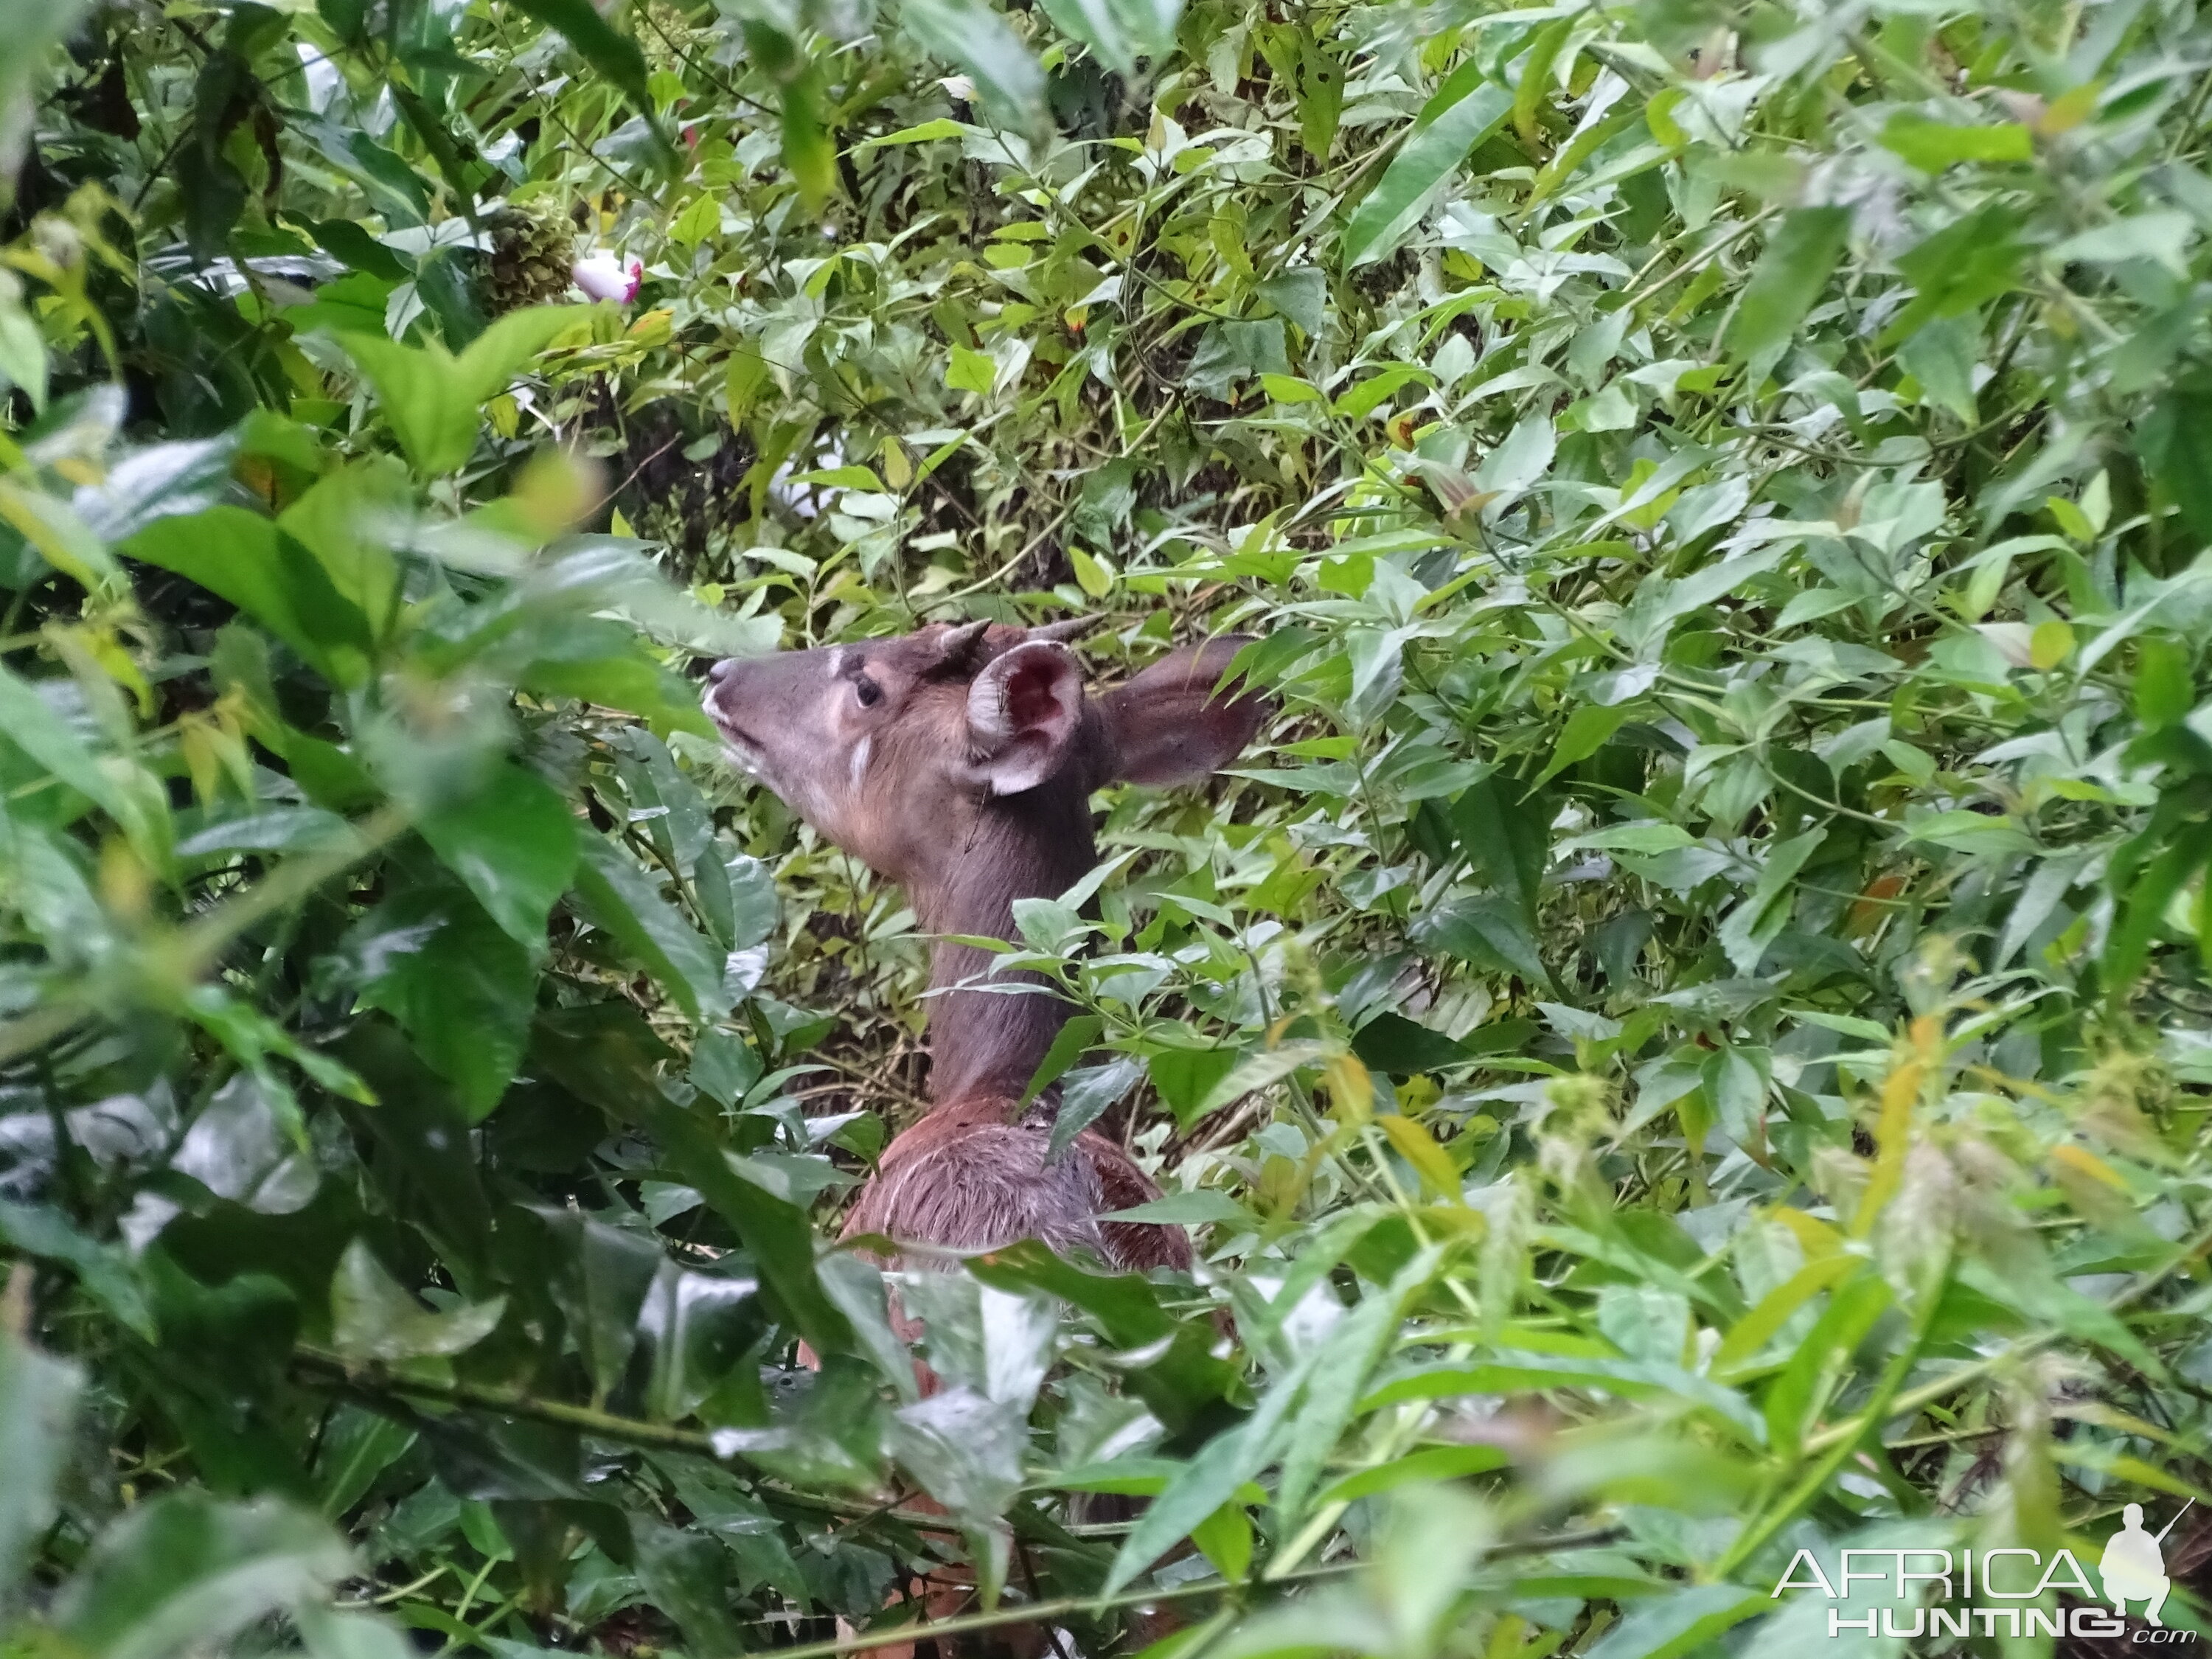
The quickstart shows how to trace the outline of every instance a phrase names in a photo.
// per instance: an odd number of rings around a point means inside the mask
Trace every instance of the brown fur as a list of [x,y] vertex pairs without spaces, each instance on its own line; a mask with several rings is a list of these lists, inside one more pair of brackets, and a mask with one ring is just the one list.
[[1027,1238],[1039,1239],[1060,1255],[1091,1256],[1124,1268],[1171,1267],[1187,1271],[1192,1264],[1188,1240],[1177,1228],[1097,1220],[1099,1216],[1156,1199],[1158,1190],[1118,1146],[1091,1131],[1081,1132],[1057,1164],[1049,1161],[1050,1117],[1035,1113],[1016,1121],[1016,1101],[971,1097],[940,1103],[895,1139],[847,1219],[846,1237],[871,1234],[962,1249],[982,1249]]
[[[1012,629],[929,629],[905,639],[717,665],[705,702],[736,754],[821,833],[908,889],[922,927],[940,935],[1013,938],[1012,902],[1062,893],[1097,862],[1088,797],[1108,781],[1174,784],[1210,773],[1244,747],[1266,710],[1256,697],[1214,699],[1211,691],[1241,641],[1221,641],[1175,655],[1098,700],[1081,696],[1070,657]],[[1048,1156],[1056,1091],[1023,1109],[1020,1098],[1070,1012],[1050,993],[971,988],[989,972],[993,954],[945,938],[933,951],[929,1012],[932,1106],[892,1141],[849,1213],[843,1235],[973,1251],[1034,1237],[1061,1255],[1093,1256],[1120,1270],[1191,1267],[1191,1243],[1181,1227],[1101,1219],[1159,1196],[1158,1188],[1118,1145],[1086,1129],[1056,1161]],[[921,1582],[930,1621],[957,1613],[974,1592],[963,1573],[949,1570]],[[1007,1631],[1004,1645],[1022,1656],[1046,1652],[1043,1631]],[[909,1344],[922,1334],[892,1295],[890,1317]],[[988,674],[1005,694],[979,700],[975,687]],[[883,1659],[914,1659],[914,1645],[882,1649]],[[997,975],[997,983],[1040,983],[1034,975]],[[925,1393],[936,1380],[917,1362]]]
[[[1089,795],[1117,777],[1159,785],[1202,777],[1242,750],[1266,711],[1258,698],[1212,696],[1240,641],[1220,641],[1177,653],[1101,698],[1084,696],[1072,656],[1016,629],[939,626],[900,639],[718,664],[704,702],[736,756],[823,835],[908,889],[922,927],[938,934],[1013,938],[1012,901],[1061,893],[1096,862]],[[933,949],[929,1008],[931,1109],[892,1142],[853,1209],[845,1231],[951,1249],[978,1249],[1030,1238],[1124,1269],[1190,1267],[1189,1240],[1176,1226],[1102,1222],[1098,1217],[1157,1198],[1158,1190],[1117,1146],[1086,1130],[1056,1163],[1047,1157],[1054,1105],[1050,1096],[1023,1112],[1018,1101],[1071,1011],[1048,992],[974,988],[992,966],[992,953],[945,939]],[[1034,975],[1000,975],[994,985],[1038,984]]]

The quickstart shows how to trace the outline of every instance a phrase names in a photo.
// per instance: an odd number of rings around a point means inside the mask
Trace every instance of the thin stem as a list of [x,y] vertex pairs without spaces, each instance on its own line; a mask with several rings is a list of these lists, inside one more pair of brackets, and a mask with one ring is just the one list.
[[[575,1430],[598,1437],[652,1449],[678,1452],[721,1461],[710,1435],[700,1431],[643,1421],[564,1401],[547,1400],[518,1389],[458,1382],[434,1382],[395,1375],[379,1364],[356,1364],[331,1352],[303,1344],[295,1346],[291,1360],[295,1373],[309,1386],[328,1386],[367,1397],[433,1400]],[[882,1516],[922,1530],[957,1533],[943,1516],[908,1510],[842,1503],[778,1487],[767,1488],[776,1499],[816,1511],[848,1516]]]
[[[353,839],[329,850],[303,854],[285,861],[259,883],[209,912],[186,927],[158,940],[146,953],[157,975],[178,986],[197,981],[209,972],[225,947],[258,921],[290,906],[332,878],[346,871],[406,830],[410,820],[399,808],[387,805],[353,825]],[[0,1066],[61,1038],[100,1010],[87,997],[101,988],[81,985],[62,992],[43,1007],[0,1026]]]
[[[1807,1437],[1804,1449],[1808,1452],[1820,1451],[1844,1440],[1856,1441],[1878,1410],[1884,1417],[1897,1418],[1913,1413],[1966,1382],[2026,1358],[2063,1340],[2067,1333],[2056,1329],[2015,1340],[1995,1352],[1947,1372],[1944,1376],[1885,1401],[1878,1399],[1869,1411]],[[2208,1226],[2176,1250],[2167,1261],[2106,1305],[2107,1312],[2117,1314],[2133,1305],[2172,1274],[2212,1249],[2212,1226]]]
[[336,1606],[349,1610],[390,1605],[419,1591],[454,1570],[452,1562],[442,1563],[410,1583],[380,1593],[357,1600],[338,1601]]
[[[838,1659],[839,1656],[897,1645],[1116,1609],[1216,1595],[1239,1597],[1253,1586],[1212,1580],[1163,1589],[1133,1589],[1105,1597],[1066,1596],[938,1621],[899,1625],[850,1637],[775,1650],[780,1659]],[[1620,1528],[1608,1528],[1502,1544],[1486,1553],[1488,1560],[1599,1546],[1620,1537]],[[1272,1584],[1303,1583],[1340,1577],[1362,1569],[1365,1563],[1350,1561],[1328,1564],[1268,1581]]]

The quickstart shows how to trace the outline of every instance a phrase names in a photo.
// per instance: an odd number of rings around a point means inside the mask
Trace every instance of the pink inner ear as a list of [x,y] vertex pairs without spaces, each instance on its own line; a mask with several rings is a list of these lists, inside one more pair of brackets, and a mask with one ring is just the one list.
[[1060,723],[1063,712],[1058,690],[1061,676],[1060,665],[1047,655],[1026,655],[1014,665],[1004,679],[1005,705],[1009,729],[1020,733],[1049,727]]

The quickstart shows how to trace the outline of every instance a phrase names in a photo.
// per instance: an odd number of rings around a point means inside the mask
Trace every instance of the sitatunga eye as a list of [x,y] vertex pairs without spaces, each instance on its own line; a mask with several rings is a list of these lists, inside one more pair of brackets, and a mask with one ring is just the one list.
[[867,678],[862,677],[855,680],[856,696],[862,707],[872,707],[881,700],[882,691],[878,684]]

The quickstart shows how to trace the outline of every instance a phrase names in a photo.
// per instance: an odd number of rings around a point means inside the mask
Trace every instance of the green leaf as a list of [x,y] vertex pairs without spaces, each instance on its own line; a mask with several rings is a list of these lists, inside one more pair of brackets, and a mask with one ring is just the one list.
[[356,1405],[340,1406],[321,1437],[315,1471],[319,1506],[325,1517],[337,1521],[348,1513],[367,1493],[380,1476],[416,1443],[416,1432],[399,1421]]
[[789,481],[792,484],[811,484],[882,493],[886,487],[872,468],[854,464],[828,469],[819,469],[793,475]]
[[[459,470],[471,459],[481,426],[480,405],[503,390],[514,375],[552,338],[589,313],[587,307],[544,306],[511,313],[491,324],[457,358],[434,340],[417,349],[389,339],[350,333],[339,335],[339,343],[366,377],[395,436],[419,473],[434,477]],[[594,17],[587,0],[556,0],[563,8],[571,4]]]
[[305,225],[320,246],[356,271],[366,273],[395,286],[407,279],[410,270],[362,224],[346,219],[323,219]]
[[737,1654],[747,1646],[730,1609],[727,1583],[730,1565],[726,1552],[714,1534],[647,1522],[635,1527],[637,1574],[654,1607],[674,1621],[694,1654]]
[[1061,1027],[1037,1069],[1023,1091],[1019,1103],[1025,1107],[1048,1086],[1057,1082],[1099,1038],[1104,1024],[1099,1016],[1078,1015]]
[[891,1323],[884,1276],[877,1267],[856,1255],[840,1252],[823,1255],[817,1264],[817,1279],[826,1296],[849,1322],[857,1346],[903,1401],[920,1397],[914,1354]]
[[1224,400],[1231,397],[1239,382],[1251,376],[1286,375],[1290,370],[1284,321],[1279,317],[1256,320],[1218,322],[1206,329],[1184,375],[1187,385]]
[[805,1212],[754,1180],[716,1141],[706,1125],[647,1088],[624,1100],[624,1115],[647,1127],[659,1144],[671,1170],[702,1193],[707,1203],[735,1231],[758,1267],[765,1291],[778,1318],[799,1333],[818,1353],[851,1352],[853,1328],[826,1293],[815,1271],[815,1241]]
[[503,764],[495,769],[488,781],[465,800],[423,813],[420,830],[447,868],[465,884],[493,921],[512,938],[533,951],[542,947],[550,908],[566,890],[576,866],[579,830],[565,800],[541,778],[516,766]]
[[1413,1366],[1381,1383],[1362,1404],[1362,1411],[1372,1411],[1401,1401],[1442,1398],[1459,1394],[1510,1394],[1553,1389],[1589,1389],[1633,1399],[1664,1393],[1708,1410],[1754,1445],[1765,1442],[1766,1425],[1742,1395],[1676,1365],[1653,1362],[1500,1350],[1486,1359],[1471,1362],[1448,1361]]
[[582,659],[543,659],[530,665],[521,676],[520,688],[542,696],[560,696],[640,715],[658,732],[681,731],[711,738],[714,730],[698,704],[694,687],[653,660],[638,641],[632,641],[620,653]]
[[129,1257],[121,1245],[105,1245],[86,1236],[61,1211],[45,1205],[27,1205],[0,1199],[0,1240],[15,1251],[68,1267],[105,1313],[147,1343],[156,1340],[157,1328]]
[[1048,1161],[1057,1162],[1079,1135],[1125,1096],[1143,1073],[1136,1060],[1123,1056],[1100,1066],[1074,1070],[1065,1077],[1060,1106],[1055,1115],[1047,1152]]
[[1400,1312],[1408,1297],[1436,1273],[1437,1252],[1424,1252],[1401,1271],[1389,1288],[1371,1294],[1336,1325],[1318,1355],[1303,1400],[1291,1425],[1278,1487],[1277,1504],[1285,1516],[1297,1516],[1356,1413],[1371,1373],[1387,1352],[1397,1332]]
[[[0,122],[28,121],[30,115],[28,100],[51,52],[73,33],[89,8],[88,0],[56,0],[51,4],[31,3],[29,0],[15,0],[0,9],[0,36],[8,41],[8,52],[0,58]],[[7,193],[14,207],[14,172],[21,163],[20,140],[10,129],[0,157],[10,176]]]
[[801,199],[810,210],[817,211],[839,191],[836,140],[830,126],[828,90],[821,65],[810,63],[803,72],[784,82],[781,95],[781,138],[782,160],[799,186]]
[[38,490],[18,488],[12,481],[0,479],[0,522],[12,528],[52,566],[89,590],[100,590],[118,578],[119,572],[106,548],[70,506]]
[[1617,825],[1571,836],[1559,844],[1560,854],[1583,849],[1646,854],[1653,854],[1696,846],[1698,841],[1681,827],[1671,823],[1648,820]]
[[2030,161],[2034,152],[2027,127],[2017,122],[1992,125],[1959,125],[1939,123],[1903,111],[1892,115],[1880,136],[1881,144],[1923,172],[1936,173],[1962,162],[2000,163]]
[[1302,148],[1316,163],[1327,163],[1340,125],[1345,82],[1343,65],[1307,32],[1302,30],[1296,96]]
[[1784,350],[1796,328],[1819,299],[1845,246],[1851,223],[1850,209],[1836,206],[1792,209],[1772,235],[1728,326],[1726,342],[1731,356],[1753,365],[1754,384]]
[[1814,1413],[1823,1405],[1823,1380],[1831,1375],[1835,1359],[1853,1351],[1891,1304],[1893,1292],[1878,1273],[1862,1273],[1842,1279],[1811,1331],[1800,1342],[1784,1370],[1768,1389],[1762,1403],[1771,1443],[1786,1452],[1796,1452]]
[[2142,453],[2160,489],[2179,507],[2187,533],[2197,546],[2212,542],[2212,382],[2193,379],[2172,388],[2163,397],[2142,426]]
[[[1237,1057],[1233,1069],[1216,1073],[1217,1079],[1197,1100],[1188,1117],[1178,1115],[1186,1126],[1221,1109],[1248,1095],[1276,1084],[1306,1067],[1322,1065],[1338,1052],[1334,1044],[1305,1039]],[[1160,1055],[1154,1055],[1152,1062],[1156,1087],[1158,1084]],[[1212,1065],[1194,1066],[1194,1072],[1212,1068]]]
[[[1026,1413],[1022,1401],[994,1400],[966,1385],[956,1385],[898,1407],[887,1427],[885,1445],[939,1504],[969,1524],[970,1553],[987,1596],[1005,1577],[1006,1553],[1003,1520],[1022,1486]],[[933,1328],[946,1323],[941,1306],[929,1310]]]
[[580,856],[575,866],[576,888],[586,915],[653,975],[692,1020],[700,1020],[726,1012],[731,1001],[725,989],[725,956],[662,898],[654,882],[633,860],[585,824],[576,823],[570,833]]
[[950,366],[945,375],[945,383],[950,390],[971,392],[983,397],[990,396],[994,387],[997,368],[995,362],[987,354],[955,343],[951,349]]
[[1174,46],[1176,26],[1183,9],[1182,0],[1042,0],[1044,10],[1062,31],[1092,48],[1104,64],[1124,77],[1135,74],[1139,59],[1156,59],[1165,55]]
[[562,33],[595,71],[615,87],[640,114],[650,120],[654,113],[645,58],[635,42],[617,32],[589,0],[516,0],[521,11]]
[[567,1322],[568,1334],[597,1397],[605,1397],[621,1382],[638,1340],[641,1314],[664,1259],[652,1238],[607,1225],[574,1212],[540,1208],[536,1212],[556,1242],[546,1285]]
[[1647,1602],[1632,1606],[1613,1628],[1589,1650],[1589,1659],[1669,1659],[1709,1650],[1719,1636],[1739,1623],[1774,1606],[1771,1595],[1722,1582],[1680,1587]]
[[982,100],[1002,125],[1019,130],[1030,128],[1042,117],[1046,82],[1035,56],[999,12],[981,0],[904,0],[898,15],[902,26],[929,53],[956,64],[968,75]]
[[1538,796],[1494,775],[1469,787],[1451,805],[1450,819],[1453,831],[1469,861],[1534,927],[1536,920],[1543,871],[1548,860],[1549,827]]
[[56,1601],[54,1625],[65,1639],[105,1659],[165,1659],[185,1650],[222,1651],[234,1637],[276,1612],[325,1601],[332,1584],[356,1570],[346,1545],[318,1515],[269,1498],[236,1504],[219,1503],[204,1491],[185,1486],[141,1503],[101,1534]]
[[1471,58],[1445,81],[1423,109],[1376,187],[1355,208],[1340,243],[1339,254],[1347,269],[1379,259],[1394,252],[1424,213],[1430,199],[1474,148],[1498,130],[1512,111],[1513,95],[1507,88],[1483,78],[1480,66]]
[[1517,422],[1504,440],[1485,455],[1472,480],[1477,494],[1518,495],[1535,484],[1550,467],[1557,450],[1557,437],[1552,421],[1542,414],[1533,414]]
[[974,131],[971,127],[947,118],[938,118],[929,121],[866,140],[854,148],[860,151],[888,145],[929,143],[951,138],[963,138]]
[[1344,1476],[1314,1496],[1314,1508],[1350,1503],[1407,1485],[1457,1479],[1500,1468],[1508,1461],[1508,1454],[1498,1448],[1484,1446],[1435,1446]]
[[1255,1221],[1250,1212],[1225,1194],[1212,1189],[1201,1189],[1174,1194],[1107,1214],[1101,1218],[1121,1222],[1195,1225],[1219,1223],[1251,1226]]
[[712,191],[697,196],[680,211],[670,224],[667,234],[671,241],[685,247],[694,247],[720,231],[720,205]]
[[80,491],[71,507],[89,535],[108,544],[125,540],[155,520],[171,515],[199,512],[218,504],[229,489],[231,470],[240,449],[239,435],[234,433],[204,440],[152,445],[130,454],[113,465],[97,486]]
[[1765,848],[1762,870],[1753,892],[1722,922],[1718,936],[1729,961],[1740,974],[1751,975],[1789,920],[1795,896],[1793,884],[1810,856],[1826,839],[1826,830],[1819,827]]
[[1570,717],[1554,748],[1550,762],[1534,781],[1538,787],[1571,765],[1589,757],[1604,745],[1626,720],[1629,712],[1626,707],[1586,704],[1577,708]]
[[1540,150],[1541,140],[1535,118],[1555,88],[1551,72],[1559,53],[1575,27],[1576,19],[1564,16],[1538,30],[1521,63],[1511,111],[1513,124],[1525,147],[1534,154]]
[[1242,1583],[1248,1577],[1254,1549],[1254,1534],[1250,1517],[1241,1505],[1233,1501],[1225,1503],[1189,1531],[1191,1541],[1227,1582]]
[[391,430],[418,473],[428,476],[454,471],[468,461],[481,427],[477,400],[465,397],[455,379],[453,359],[440,346],[410,348],[394,341],[361,335],[343,335],[340,341],[373,389]]
[[1970,426],[1978,420],[1978,407],[1972,380],[1980,340],[1979,320],[1971,315],[1931,319],[1900,344],[1897,357],[1901,367],[1919,382],[1924,395]]
[[1734,1369],[1754,1358],[1812,1297],[1866,1267],[1864,1258],[1840,1251],[1808,1262],[1787,1281],[1771,1291],[1729,1330],[1713,1356],[1709,1369],[1717,1379],[1725,1380]]
[[2018,1309],[2033,1328],[2061,1331],[2081,1342],[2109,1349],[2154,1381],[2163,1381],[2169,1374],[2166,1366],[2112,1310],[2066,1283],[2045,1258],[2022,1252],[2000,1273],[1985,1261],[1970,1260],[1960,1264],[1959,1280],[1991,1300]]
[[72,1446],[71,1429],[83,1377],[76,1366],[37,1351],[4,1327],[0,1327],[0,1606],[11,1605],[23,1571],[57,1512],[56,1486]]
[[1351,421],[1364,418],[1406,385],[1417,381],[1434,382],[1434,374],[1417,365],[1395,364],[1368,378],[1336,398],[1334,406],[1335,412]]
[[1111,591],[1113,577],[1101,562],[1079,548],[1070,549],[1069,556],[1079,586],[1085,594],[1094,599],[1102,599]]
[[381,634],[387,627],[398,605],[400,580],[397,562],[383,539],[387,527],[405,524],[413,509],[412,492],[404,466],[394,457],[380,455],[327,472],[278,516],[278,528],[311,551],[335,587],[362,612],[373,632]]
[[2120,920],[2111,932],[2101,962],[2101,975],[2107,995],[2124,998],[2133,989],[2170,902],[2191,876],[2212,857],[2212,838],[2199,826],[2136,869],[2112,872],[2116,889],[2124,881],[2125,888],[2116,894],[2123,906]]
[[20,386],[28,399],[34,415],[43,415],[46,408],[49,382],[45,339],[35,323],[15,304],[0,304],[0,390]]
[[1995,860],[2037,851],[2037,842],[2014,817],[1956,810],[1934,813],[1911,823],[1906,839],[1924,842],[1981,857]]
[[1440,1032],[1388,1010],[1376,1015],[1353,1034],[1352,1052],[1370,1068],[1403,1076],[1437,1070],[1467,1062],[1473,1056],[1466,1047]]
[[1147,1057],[1146,1068],[1153,1087],[1181,1122],[1194,1121],[1202,1103],[1237,1065],[1240,1056],[1234,1048],[1173,1048],[1162,1049]]
[[391,1277],[364,1243],[356,1239],[342,1257],[330,1291],[334,1345],[338,1352],[351,1359],[389,1364],[461,1353],[489,1336],[504,1315],[505,1297],[459,1305],[441,1312],[429,1311]]
[[495,1109],[512,1081],[526,1049],[538,978],[538,963],[531,947],[507,933],[469,895],[455,890],[419,890],[387,902],[362,919],[355,930],[368,948],[356,947],[361,955],[390,964],[362,986],[362,1002],[392,1012],[424,1060],[451,1083],[472,1123]]
[[2001,199],[1952,222],[1899,257],[1898,265],[1916,289],[1915,297],[1882,329],[1876,343],[1887,347],[1911,336],[1932,318],[1958,317],[2016,286],[2027,252],[2019,236],[2020,216]]
[[128,792],[69,725],[57,719],[55,711],[30,684],[0,665],[0,732],[33,762],[43,773],[99,805],[117,818],[125,818],[137,810]]
[[1180,1321],[1163,1309],[1153,1286],[1139,1274],[1097,1274],[1060,1260],[1036,1241],[1025,1241],[969,1260],[969,1273],[986,1285],[1012,1291],[1040,1291],[1058,1297],[1094,1319],[1109,1342],[1117,1349],[1144,1352],[1128,1375],[1128,1385],[1169,1428],[1178,1434],[1198,1425],[1220,1422],[1219,1404],[1236,1384],[1237,1371],[1214,1353],[1213,1327],[1205,1317]]
[[592,307],[562,304],[538,306],[513,312],[496,319],[470,343],[453,364],[457,390],[472,404],[481,404],[504,389],[514,377],[553,339],[593,313]]
[[2196,700],[2187,649],[2176,641],[2158,635],[2147,635],[2137,645],[2137,665],[2133,680],[2132,700],[2136,717],[2148,730],[2155,731],[2179,723],[2191,713]]
[[1316,1350],[1288,1374],[1274,1380],[1246,1421],[1210,1440],[1151,1503],[1127,1534],[1100,1590],[1102,1596],[1115,1594],[1227,1502],[1273,1457],[1279,1432],[1322,1350]]
[[131,556],[174,572],[227,600],[283,640],[326,678],[341,686],[355,686],[366,678],[373,653],[372,631],[361,609],[341,594],[317,559],[274,522],[236,507],[218,506],[198,513],[162,518],[132,537],[121,550]]
[[1550,986],[1551,979],[1541,961],[1534,927],[1520,905],[1501,895],[1456,898],[1415,918],[1408,932],[1413,942],[1426,950],[1441,950],[1474,965],[1499,972],[1517,974],[1536,986]]

